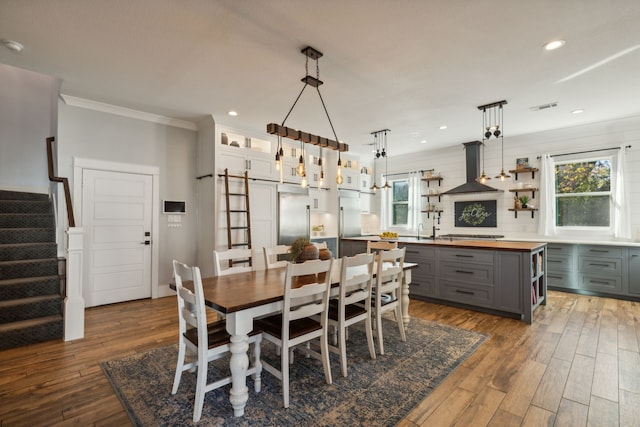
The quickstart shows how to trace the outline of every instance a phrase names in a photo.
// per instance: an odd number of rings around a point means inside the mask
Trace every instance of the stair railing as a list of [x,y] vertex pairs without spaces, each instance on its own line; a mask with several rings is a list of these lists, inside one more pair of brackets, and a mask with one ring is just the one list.
[[68,224],[71,228],[75,227],[75,222],[68,180],[66,177],[59,177],[55,176],[54,172],[53,157],[53,142],[55,141],[55,137],[46,137],[47,149],[48,171],[49,181],[61,183],[62,182],[65,196]]

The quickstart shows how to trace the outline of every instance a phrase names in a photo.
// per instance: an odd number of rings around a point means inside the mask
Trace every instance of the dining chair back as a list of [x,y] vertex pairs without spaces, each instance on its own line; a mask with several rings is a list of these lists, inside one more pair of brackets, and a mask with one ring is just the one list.
[[[283,309],[281,314],[273,315],[256,321],[256,325],[263,331],[263,337],[281,348],[280,357],[280,369],[264,361],[263,365],[265,370],[282,381],[283,404],[285,408],[289,407],[289,367],[291,354],[290,349],[297,348],[306,354],[322,361],[326,383],[331,384],[332,380],[329,362],[327,331],[327,312],[331,283],[331,271],[333,258],[325,261],[319,260],[307,261],[303,263],[288,263],[285,276]],[[320,353],[303,344],[316,339],[320,339]],[[319,320],[311,317],[319,315]],[[325,277],[319,281],[318,276]]]
[[[243,272],[253,271],[252,262],[252,249],[245,249],[235,248],[224,251],[213,250],[214,269],[214,276],[221,276]],[[236,264],[242,264],[240,265],[234,265]]]
[[263,251],[265,264],[266,269],[281,267],[285,267],[289,261],[285,260],[278,260],[278,256],[288,254],[290,250],[290,246],[286,245],[278,245],[273,247],[263,247]]
[[382,250],[378,252],[377,259],[377,269],[374,290],[374,304],[375,326],[379,347],[380,354],[384,354],[384,349],[382,323],[382,314],[388,311],[393,311],[399,329],[401,340],[406,342],[406,337],[402,317],[400,302],[397,294],[402,286],[404,262],[406,247],[400,249]]
[[[179,326],[179,338],[178,357],[172,390],[172,394],[177,394],[183,371],[188,370],[197,372],[196,386],[193,421],[198,422],[201,418],[204,402],[204,397],[207,392],[225,385],[231,383],[231,376],[224,377],[207,384],[208,363],[224,356],[230,352],[230,336],[227,332],[225,322],[219,321],[208,323],[205,305],[201,275],[198,267],[192,267],[174,260],[173,268],[177,294]],[[254,380],[254,391],[259,392],[261,388],[261,380],[260,376],[262,369],[260,357],[260,345],[262,337],[260,331],[254,330],[249,335],[249,343],[253,345],[253,360],[252,365],[247,371],[247,375],[252,375]],[[187,352],[197,357],[191,362],[185,364],[185,357]],[[193,291],[184,286],[185,281],[191,281],[193,285]]]
[[367,252],[365,253],[372,253],[372,251],[387,250],[389,250],[394,249],[398,247],[397,242],[387,241],[367,241]]
[[329,303],[328,321],[330,325],[337,329],[339,342],[337,346],[329,344],[329,349],[339,355],[342,375],[347,377],[347,360],[346,351],[347,327],[359,322],[365,321],[365,331],[371,359],[376,359],[372,330],[371,306],[372,280],[375,255],[371,254],[359,254],[352,257],[342,257],[341,262],[341,268],[338,298],[331,299]]

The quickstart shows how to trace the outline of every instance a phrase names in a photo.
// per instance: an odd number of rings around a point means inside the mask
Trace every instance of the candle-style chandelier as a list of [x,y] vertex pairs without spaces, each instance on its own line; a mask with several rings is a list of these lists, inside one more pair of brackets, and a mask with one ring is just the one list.
[[[348,151],[348,144],[339,142],[333,125],[321,94],[319,88],[323,83],[319,78],[319,72],[318,59],[324,55],[320,52],[312,47],[308,46],[300,51],[306,56],[305,67],[306,75],[300,80],[305,84],[281,124],[271,123],[267,124],[267,132],[278,136],[278,145],[275,158],[276,168],[281,168],[281,164],[284,154],[282,146],[282,137],[300,141],[302,151],[297,169],[298,174],[302,177],[301,185],[307,186],[305,165],[304,164],[304,143],[320,146],[320,158],[318,166],[320,167],[320,174],[319,187],[324,180],[324,173],[322,161],[322,151],[324,147],[338,151],[338,155],[336,179],[337,184],[343,184],[342,170],[341,153]],[[334,136],[334,140],[329,139],[291,128],[285,126],[285,122],[293,110],[307,86],[315,86]],[[308,67],[309,58],[316,61],[316,77],[310,76]]]

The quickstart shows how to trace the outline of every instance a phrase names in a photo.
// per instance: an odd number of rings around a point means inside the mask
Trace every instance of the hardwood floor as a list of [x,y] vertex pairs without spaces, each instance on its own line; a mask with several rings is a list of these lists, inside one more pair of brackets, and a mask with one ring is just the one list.
[[[490,338],[399,424],[406,427],[451,425],[462,426],[640,426],[640,303],[554,292],[550,292],[548,305],[537,310],[533,325],[496,316],[412,300],[410,311],[411,315],[487,334]],[[71,425],[122,426],[131,425],[119,401],[102,372],[99,363],[177,341],[177,318],[175,298],[169,297],[155,300],[144,300],[87,309],[85,339],[72,342],[55,341],[0,352],[0,426],[54,426]]]

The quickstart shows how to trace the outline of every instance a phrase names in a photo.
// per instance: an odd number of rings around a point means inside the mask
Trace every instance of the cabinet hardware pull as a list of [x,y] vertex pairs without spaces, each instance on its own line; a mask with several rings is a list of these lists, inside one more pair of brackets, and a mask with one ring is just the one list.
[[547,262],[550,263],[562,263],[562,261],[560,260],[547,259]]
[[607,253],[610,251],[606,250],[599,250],[591,249],[588,251],[598,253]]
[[609,264],[593,263],[589,263],[590,266],[604,267],[608,267],[610,266]]
[[471,291],[458,290],[458,289],[454,291],[457,293],[468,295],[475,295],[475,293]]
[[551,250],[562,250],[562,248],[553,247],[549,247],[546,249]]
[[472,258],[475,256],[473,255],[469,255],[459,254],[455,254],[456,257]]
[[604,285],[608,285],[611,283],[603,281],[589,280],[590,283]]
[[470,274],[474,274],[474,272],[470,271],[458,270],[454,271],[457,273]]
[[406,253],[419,254],[419,251],[406,251]]

